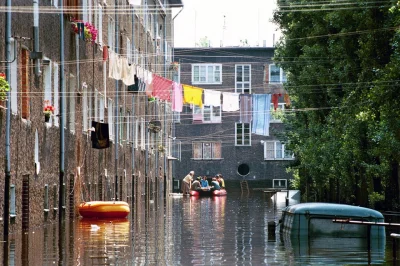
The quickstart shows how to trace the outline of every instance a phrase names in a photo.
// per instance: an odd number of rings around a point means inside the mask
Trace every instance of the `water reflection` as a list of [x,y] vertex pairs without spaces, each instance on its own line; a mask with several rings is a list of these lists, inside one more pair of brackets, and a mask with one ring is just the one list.
[[[332,265],[355,264],[368,264],[368,256],[364,243],[357,243],[357,248],[346,239],[311,239],[306,243],[293,239],[282,239],[279,234],[279,228],[271,225],[277,223],[280,217],[280,209],[285,206],[284,195],[270,198],[261,193],[248,196],[231,193],[225,197],[210,197],[200,198],[190,197],[170,198],[165,201],[161,199],[154,202],[138,199],[127,220],[75,220],[63,224],[60,231],[57,225],[46,225],[41,228],[32,229],[27,235],[12,235],[9,245],[10,265],[93,265],[292,265],[297,264],[301,265],[324,264]],[[392,259],[390,236],[386,245],[386,257],[383,252],[371,253],[371,261],[377,265],[385,265]]]
[[129,242],[130,224],[128,219],[116,220],[99,220],[84,219],[79,220],[74,243],[76,259],[75,265],[100,265],[98,264],[107,265],[113,264],[114,265],[127,260],[130,256],[129,248],[130,244]]

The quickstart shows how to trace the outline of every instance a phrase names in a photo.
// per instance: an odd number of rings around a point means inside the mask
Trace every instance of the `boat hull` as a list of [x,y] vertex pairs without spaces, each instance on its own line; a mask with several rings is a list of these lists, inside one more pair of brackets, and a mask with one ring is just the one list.
[[115,219],[126,218],[130,212],[129,203],[122,201],[92,201],[86,202],[80,204],[78,208],[80,215],[85,218],[91,218],[106,219],[113,218]]
[[201,190],[199,191],[195,190],[191,190],[190,193],[191,196],[223,196],[227,195],[227,193],[225,189],[220,189],[222,190],[205,191]]

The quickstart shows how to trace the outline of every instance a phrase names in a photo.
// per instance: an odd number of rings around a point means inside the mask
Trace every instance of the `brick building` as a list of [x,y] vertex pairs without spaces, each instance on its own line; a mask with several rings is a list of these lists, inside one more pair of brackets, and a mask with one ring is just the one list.
[[[141,6],[132,6],[128,0],[64,0],[63,12],[58,0],[33,1],[13,0],[9,10],[10,23],[6,20],[7,12],[0,13],[0,21],[7,22],[0,29],[0,36],[6,36],[6,27],[11,26],[10,47],[11,61],[1,56],[0,72],[7,73],[11,88],[8,101],[3,101],[0,110],[0,156],[3,162],[7,157],[11,167],[0,173],[0,202],[7,200],[5,191],[9,190],[9,206],[10,232],[23,230],[57,220],[60,211],[65,212],[65,218],[76,216],[76,205],[81,201],[118,199],[130,202],[133,209],[136,204],[163,196],[166,190],[171,190],[172,164],[164,150],[168,148],[172,116],[170,104],[158,101],[150,102],[144,92],[127,93],[127,87],[123,81],[109,77],[110,55],[115,53],[129,63],[167,78],[172,78],[171,64],[173,41],[173,24],[172,9],[182,7],[182,0],[146,1]],[[108,123],[109,129],[110,147],[105,149],[92,149],[91,135],[94,129],[92,122]],[[73,29],[80,25],[77,20],[88,23],[98,31],[95,39],[77,34]],[[46,124],[43,110],[45,104],[52,105],[56,110]],[[161,132],[149,131],[148,126],[151,120],[160,121]],[[7,39],[0,43],[0,55],[6,55]],[[8,188],[4,178],[8,169],[10,174]],[[9,146],[4,140],[7,134],[9,128]],[[8,1],[2,0],[0,6],[6,6]],[[3,203],[0,207],[1,214],[5,213]],[[60,16],[61,12],[64,27],[60,27],[61,23]],[[64,139],[59,133],[64,128]],[[7,121],[7,105],[10,117]]]
[[[285,109],[283,83],[286,78],[282,70],[274,65],[272,58],[274,54],[274,48],[260,47],[232,47],[210,48],[199,47],[201,48],[174,48],[174,60],[180,63],[180,70],[177,77],[181,83],[199,87],[205,90],[214,90],[224,92],[234,92],[242,94],[278,94],[278,107],[275,112],[271,104],[269,136],[251,134],[251,123],[240,123],[240,111],[232,112],[222,112],[221,107],[205,106],[201,107],[186,105],[182,113],[176,113],[174,119],[176,142],[180,143],[181,157],[174,165],[174,178],[181,180],[190,170],[194,170],[196,175],[205,175],[211,177],[218,173],[223,174],[227,186],[239,186],[239,180],[247,180],[251,187],[286,188],[287,180],[292,178],[291,174],[286,171],[287,166],[293,158],[291,153],[285,149],[285,145],[279,141],[278,136],[283,130],[283,125],[280,117]],[[178,181],[173,188],[178,189]]]

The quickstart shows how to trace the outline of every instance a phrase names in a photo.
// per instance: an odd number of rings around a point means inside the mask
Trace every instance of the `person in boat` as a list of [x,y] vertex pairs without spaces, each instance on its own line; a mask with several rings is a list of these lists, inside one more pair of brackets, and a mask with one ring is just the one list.
[[222,174],[218,174],[217,176],[217,180],[221,188],[221,189],[225,189],[225,184]]
[[185,194],[189,194],[190,189],[192,180],[193,180],[194,172],[195,171],[190,171],[188,175],[187,174],[183,180],[182,185],[182,193]]
[[219,183],[216,178],[217,177],[213,177],[212,179],[211,186],[211,190],[219,190],[221,189]]
[[201,190],[201,183],[200,185],[201,176],[197,177],[195,181],[192,183],[191,190],[197,191]]
[[201,187],[204,188],[209,188],[209,184],[206,176],[203,176],[202,180],[200,181],[201,183]]

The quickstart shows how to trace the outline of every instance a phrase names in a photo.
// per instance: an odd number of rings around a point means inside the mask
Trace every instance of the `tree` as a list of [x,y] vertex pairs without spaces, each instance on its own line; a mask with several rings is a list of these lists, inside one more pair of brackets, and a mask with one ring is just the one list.
[[297,110],[294,114],[286,116],[286,133],[284,139],[288,146],[295,154],[296,160],[292,168],[299,170],[297,184],[307,199],[311,196],[318,201],[332,201],[352,203],[368,207],[384,194],[386,203],[398,202],[399,189],[397,184],[400,155],[400,122],[397,118],[400,113],[400,103],[395,94],[398,92],[387,85],[397,87],[399,78],[400,49],[397,44],[400,38],[394,31],[388,29],[395,27],[400,21],[400,12],[395,8],[390,9],[383,1],[368,2],[357,0],[352,2],[352,8],[345,8],[338,4],[311,5],[306,1],[289,0],[278,3],[278,9],[274,14],[274,20],[280,27],[283,34],[275,52],[275,60],[287,73],[288,81],[285,87],[291,96],[293,105]]

